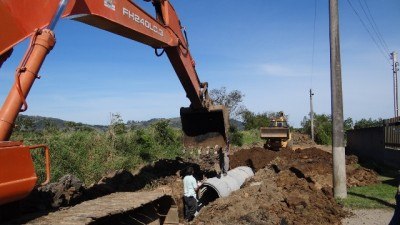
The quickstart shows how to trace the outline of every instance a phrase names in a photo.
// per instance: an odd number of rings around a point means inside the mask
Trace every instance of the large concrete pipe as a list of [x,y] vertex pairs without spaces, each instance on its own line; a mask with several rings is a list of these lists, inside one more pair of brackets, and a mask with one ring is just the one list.
[[219,179],[218,177],[210,178],[205,181],[200,188],[199,197],[199,201],[202,206],[206,205],[211,202],[218,198],[222,197],[226,197],[230,195],[234,191],[238,190],[243,184],[247,178],[254,176],[253,170],[249,167],[241,166],[243,167],[238,167],[227,172],[227,175],[223,176],[223,174]]

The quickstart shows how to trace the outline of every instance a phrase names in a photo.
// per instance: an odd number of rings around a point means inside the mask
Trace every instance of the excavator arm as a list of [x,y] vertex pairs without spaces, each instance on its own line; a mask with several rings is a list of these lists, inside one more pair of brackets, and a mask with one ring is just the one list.
[[46,0],[39,1],[25,0],[1,0],[0,5],[0,66],[11,56],[13,47],[25,39],[31,37],[31,42],[25,55],[16,71],[14,84],[0,110],[0,204],[23,198],[31,191],[37,180],[30,154],[31,147],[24,146],[21,142],[13,142],[9,141],[18,113],[27,109],[26,99],[34,82],[38,77],[39,70],[47,55],[52,49],[55,44],[55,37],[53,30],[59,18],[72,19],[153,47],[157,55],[166,53],[191,103],[190,107],[181,109],[181,117],[186,146],[196,145],[201,146],[215,144],[224,145],[227,139],[226,135],[228,127],[228,114],[224,106],[214,106],[208,95],[208,84],[200,82],[195,67],[195,63],[192,56],[179,19],[171,3],[167,0],[152,0],[156,13],[155,19],[132,1],[124,0]]
[[[187,42],[181,30],[182,28],[176,13],[169,1],[165,0],[158,0],[153,2],[157,10],[157,18],[153,18],[134,3],[132,1],[124,0],[117,1],[115,0],[70,0],[66,8],[63,17],[78,21],[148,45],[156,49],[164,48],[184,88],[191,103],[193,108],[201,108],[206,107],[201,92],[202,86],[195,70],[195,63],[189,51]],[[15,1],[11,0],[0,1],[0,21],[4,22],[4,28],[0,30],[0,56],[5,53],[18,43],[34,34],[36,29],[46,28],[50,24],[59,4],[57,0],[48,0],[43,4],[38,4],[36,1],[24,0]],[[26,19],[29,14],[29,20]]]

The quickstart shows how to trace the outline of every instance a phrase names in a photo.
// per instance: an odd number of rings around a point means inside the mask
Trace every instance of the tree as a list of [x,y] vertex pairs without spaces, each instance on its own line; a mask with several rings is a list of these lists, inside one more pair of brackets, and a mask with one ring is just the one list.
[[[314,134],[315,142],[318,144],[328,145],[332,144],[332,120],[330,115],[322,114],[314,114]],[[311,123],[308,117],[304,116],[302,123],[301,121],[302,131],[307,134],[311,135]]]
[[226,87],[222,87],[219,89],[212,89],[209,93],[211,98],[215,104],[219,105],[223,105],[229,109],[231,119],[232,118],[237,118],[239,117],[242,110],[244,110],[244,106],[241,104],[245,95],[240,91],[238,90],[233,90],[228,93],[226,89]]
[[34,130],[34,122],[32,118],[21,115],[19,115],[16,120],[15,122],[15,126],[14,131],[25,131],[29,132]]
[[261,127],[269,126],[270,120],[268,113],[263,113],[257,114],[246,109],[241,114],[242,119],[244,124],[244,129],[247,130],[254,129],[258,129]]
[[[244,124],[245,130],[255,129],[259,129],[261,127],[268,127],[272,118],[276,118],[280,116],[282,112],[270,112],[256,113],[252,112],[247,109],[246,109],[241,112],[241,118]],[[288,115],[285,115],[285,118],[288,119]]]
[[243,146],[243,141],[244,143],[243,137],[243,133],[241,132],[239,132],[238,128],[235,126],[230,126],[229,131],[229,136],[231,145],[232,144],[240,147]]
[[155,138],[158,143],[162,145],[169,145],[173,144],[175,140],[175,136],[173,131],[169,124],[169,120],[161,120],[151,125],[154,127],[155,133]]
[[109,130],[110,133],[116,135],[122,134],[127,132],[126,126],[120,114],[118,113],[111,113],[110,123]]
[[[332,119],[330,115],[322,114],[314,114],[314,124],[315,142],[318,144],[328,145],[332,144]],[[302,132],[311,135],[311,125],[309,117],[304,116],[303,120],[301,123],[302,128]],[[344,122],[344,128],[346,131],[353,128],[353,122],[352,118],[347,118]]]
[[355,122],[354,129],[368,128],[373,127],[379,127],[383,126],[383,120],[384,119],[380,118],[374,120],[370,118],[368,119],[364,119],[364,118],[360,120]]

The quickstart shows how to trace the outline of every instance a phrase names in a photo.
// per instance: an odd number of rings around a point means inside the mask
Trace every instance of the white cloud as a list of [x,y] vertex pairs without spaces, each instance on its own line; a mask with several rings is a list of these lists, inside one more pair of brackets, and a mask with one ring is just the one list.
[[291,66],[274,63],[266,63],[258,66],[262,73],[269,76],[289,77],[302,77],[307,76],[308,73],[307,73],[305,68],[300,68],[299,66],[291,65]]

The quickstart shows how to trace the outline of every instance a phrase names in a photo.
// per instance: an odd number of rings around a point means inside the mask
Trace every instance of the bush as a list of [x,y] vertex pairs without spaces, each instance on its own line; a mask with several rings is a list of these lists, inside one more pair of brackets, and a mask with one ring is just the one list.
[[230,126],[229,131],[229,135],[230,143],[237,146],[243,146],[243,133],[239,131],[237,127],[235,126]]
[[[317,144],[326,145],[331,145],[332,143],[332,119],[330,115],[322,114],[315,114],[314,117],[314,140]],[[301,125],[302,129],[301,128],[302,133],[305,133],[311,135],[311,123],[309,118],[308,117],[304,117],[302,123],[301,121]],[[353,128],[353,122],[351,118],[347,118],[344,122],[344,129],[345,131]]]
[[247,110],[242,112],[242,119],[244,124],[245,130],[258,129],[261,127],[264,127],[269,125],[270,121],[269,116],[271,116],[267,113],[256,114],[253,112]]
[[[39,132],[15,132],[12,137],[13,140],[19,140],[24,139],[25,145],[44,144],[49,145],[51,156],[51,171],[52,181],[56,180],[66,174],[73,174],[77,176],[86,183],[89,184],[99,180],[103,175],[112,170],[123,169],[132,170],[143,164],[163,158],[174,158],[182,154],[182,145],[180,141],[180,131],[172,129],[167,122],[162,121],[147,128],[129,131],[125,129],[116,129],[111,133],[112,126],[105,132],[92,130],[68,129],[63,132],[51,132],[47,131]],[[39,176],[40,181],[44,180],[45,171],[44,166],[43,155],[36,150],[33,155],[36,170]],[[52,126],[50,130],[54,130]]]
[[370,118],[368,119],[362,119],[358,121],[357,120],[354,126],[354,129],[368,128],[373,127],[382,127],[383,125],[383,119],[381,118],[376,119],[376,120]]

